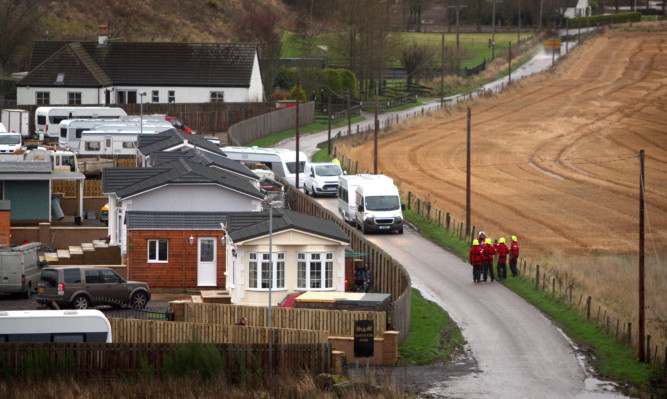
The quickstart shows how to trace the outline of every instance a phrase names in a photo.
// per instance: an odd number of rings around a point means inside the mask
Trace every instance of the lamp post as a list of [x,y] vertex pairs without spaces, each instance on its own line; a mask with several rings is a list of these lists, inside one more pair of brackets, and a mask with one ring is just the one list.
[[272,221],[273,207],[278,208],[282,207],[282,201],[272,201],[268,202],[269,210],[269,260],[270,264],[269,277],[269,287],[268,320],[268,327],[271,328],[272,326],[272,297],[273,275],[273,271],[274,265],[272,247],[272,236],[273,230]]
[[140,97],[140,134],[143,134],[143,100],[144,96],[148,93],[144,92],[140,92],[142,93],[138,93]]

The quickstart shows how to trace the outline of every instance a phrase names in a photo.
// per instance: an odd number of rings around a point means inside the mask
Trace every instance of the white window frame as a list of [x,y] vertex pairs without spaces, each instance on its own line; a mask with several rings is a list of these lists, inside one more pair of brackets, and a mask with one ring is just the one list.
[[176,102],[175,97],[175,90],[169,90],[168,93],[168,103],[174,103]]
[[[333,278],[334,272],[334,252],[297,252],[297,289],[301,290],[316,291],[324,291],[335,290]],[[320,274],[319,283],[320,287],[312,287],[315,281],[311,281],[312,272],[312,268],[311,264],[320,263],[319,270]],[[305,278],[301,276],[305,272]],[[329,268],[329,274],[326,273]],[[318,260],[313,258],[319,257]]]
[[[148,239],[147,242],[147,263],[169,263],[169,239]],[[160,249],[160,244],[162,241],[165,246],[166,244],[167,256],[167,260],[158,260]],[[151,242],[156,242],[155,248],[155,252],[153,258],[151,258]]]
[[[35,94],[35,104],[38,105],[50,105],[50,91],[36,91]],[[46,102],[40,102],[40,96],[42,97],[42,101],[46,100]]]
[[101,142],[97,141],[84,141],[84,147],[86,151],[101,151]]
[[[272,291],[281,290],[286,290],[285,279],[285,252],[273,252],[273,262],[269,261],[269,252],[251,252],[248,256],[248,290],[255,291],[269,291],[268,285],[266,288],[262,287],[264,279],[262,274],[269,271],[267,267],[271,262],[273,266],[273,284]],[[250,285],[254,281],[254,286]],[[278,285],[282,282],[282,286]]]
[[154,103],[159,103],[159,90],[152,90],[152,96],[151,101]]
[[[69,105],[81,105],[82,103],[82,92],[67,92],[68,104]],[[76,98],[74,98],[75,101],[72,101],[72,97],[78,97],[78,102],[75,100],[77,100]]]
[[210,102],[213,103],[224,103],[224,91],[211,91],[210,94]]

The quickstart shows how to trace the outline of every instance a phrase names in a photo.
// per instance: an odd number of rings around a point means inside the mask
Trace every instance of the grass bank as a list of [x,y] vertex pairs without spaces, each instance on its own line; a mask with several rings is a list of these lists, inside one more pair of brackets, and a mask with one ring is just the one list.
[[448,314],[437,304],[424,298],[419,290],[412,288],[411,301],[411,314],[410,333],[407,339],[399,349],[399,366],[412,365],[424,365],[442,361],[450,361],[452,354],[462,350],[465,342],[460,330]]
[[[296,135],[296,129],[292,129],[286,131],[280,132],[264,138],[252,142],[247,146],[270,147],[288,138],[295,137]],[[313,123],[300,128],[300,135],[323,131],[328,129],[328,123],[321,121],[317,121]],[[365,120],[365,116],[358,116],[351,119],[351,123],[354,123]],[[331,125],[332,129],[335,128],[348,125],[348,121],[346,120],[340,123]]]

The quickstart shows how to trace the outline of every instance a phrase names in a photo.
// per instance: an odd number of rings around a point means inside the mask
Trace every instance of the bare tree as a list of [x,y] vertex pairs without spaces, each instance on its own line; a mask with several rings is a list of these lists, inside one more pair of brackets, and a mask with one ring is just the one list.
[[406,46],[402,49],[401,56],[401,62],[406,69],[407,81],[408,85],[414,82],[419,83],[420,78],[432,78],[432,65],[435,54],[434,49],[426,45],[420,45],[413,41],[411,45]]
[[33,39],[37,35],[37,30],[41,16],[37,6],[39,0],[0,0],[0,63],[5,63],[9,61],[17,63],[26,57]]

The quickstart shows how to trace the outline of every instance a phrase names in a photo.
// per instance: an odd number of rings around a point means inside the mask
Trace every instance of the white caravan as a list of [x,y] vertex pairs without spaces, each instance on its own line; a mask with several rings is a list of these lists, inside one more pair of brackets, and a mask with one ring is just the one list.
[[362,178],[357,187],[355,192],[356,214],[356,226],[364,233],[368,232],[387,231],[396,231],[401,235],[403,232],[403,222],[402,211],[406,207],[401,203],[398,189],[393,183],[392,179],[383,175],[360,175]]
[[0,311],[0,344],[16,342],[28,343],[81,343],[85,342],[112,343],[112,332],[110,322],[100,310],[30,310]]
[[59,136],[59,124],[62,120],[69,119],[89,119],[93,118],[116,119],[127,116],[126,112],[122,108],[106,107],[38,107],[35,113],[35,135],[55,138]]
[[79,151],[80,142],[83,132],[93,130],[139,130],[148,133],[158,133],[174,128],[163,116],[161,120],[153,118],[143,120],[143,129],[139,129],[142,124],[141,119],[130,117],[116,119],[69,119],[61,121],[59,125],[60,133],[58,147],[75,151]]
[[[274,173],[276,177],[281,177],[286,179],[289,184],[295,185],[296,177],[296,151],[285,149],[269,148],[247,147],[239,147],[227,146],[220,149],[229,157],[227,158],[243,162],[262,163],[269,167]],[[307,158],[303,152],[299,152],[300,173],[299,176],[299,188],[302,188],[305,176],[304,172],[306,168]]]
[[0,121],[5,127],[7,132],[17,133],[26,138],[30,136],[29,127],[29,111],[25,110],[17,109],[3,109],[1,114]]
[[[138,137],[141,134],[140,129],[135,127],[133,130],[108,129],[92,130],[82,132],[78,153],[80,156],[124,157],[125,158],[136,157],[136,153]],[[155,132],[144,130],[142,134],[155,134]]]
[[316,196],[319,195],[336,195],[338,190],[338,177],[344,174],[339,164],[330,162],[319,162],[317,163],[309,163],[307,166],[304,181],[304,192],[308,195]]

